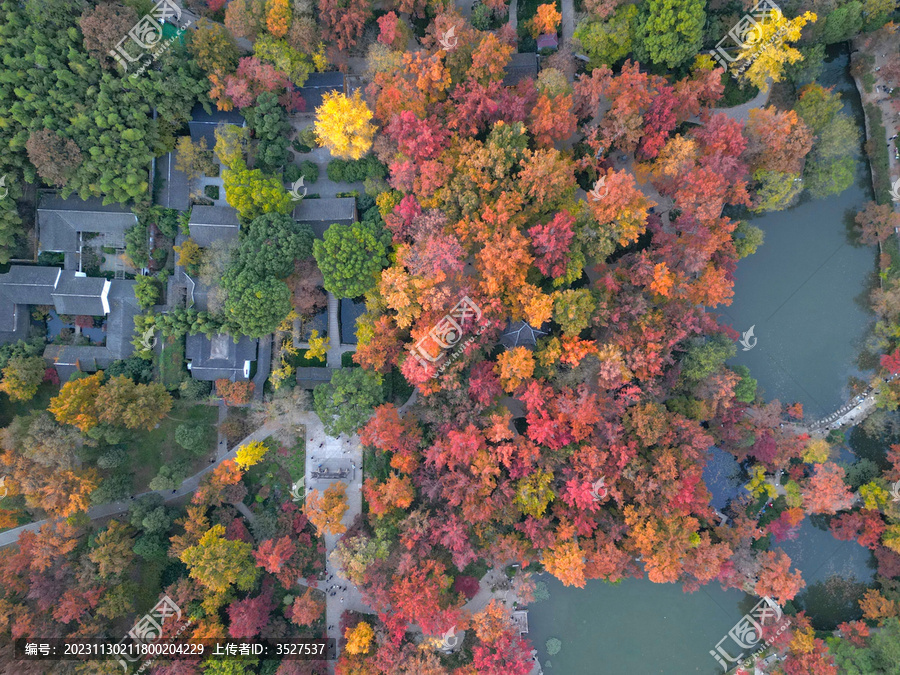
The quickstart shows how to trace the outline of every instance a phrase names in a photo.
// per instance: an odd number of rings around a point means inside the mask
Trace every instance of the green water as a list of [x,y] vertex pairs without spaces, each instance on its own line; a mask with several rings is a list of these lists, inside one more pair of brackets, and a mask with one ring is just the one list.
[[[856,184],[841,194],[824,200],[805,200],[790,210],[749,219],[765,231],[765,243],[754,256],[741,260],[735,278],[735,297],[731,307],[717,307],[726,322],[742,333],[754,325],[758,343],[751,351],[740,351],[732,363],[748,365],[765,398],[802,402],[808,419],[827,415],[846,401],[848,377],[866,375],[858,367],[859,354],[874,319],[867,308],[867,297],[875,278],[875,249],[854,244],[849,232],[854,214],[872,197],[866,167],[859,148],[847,149],[858,157]],[[716,582],[694,593],[683,593],[681,586],[629,579],[616,586],[593,580],[584,589],[566,588],[545,574],[551,599],[531,606],[529,615],[530,633],[546,675],[712,675],[724,672],[709,652],[758,600],[736,590],[723,591]],[[820,616],[823,627],[848,615],[863,583],[871,578],[870,553],[853,542],[839,542],[807,520],[801,526],[798,538],[781,544],[811,587],[798,596],[797,604]],[[862,124],[862,114],[855,88],[846,71],[847,57],[844,53],[830,60],[818,82],[844,94],[845,110]],[[562,652],[550,658],[543,645],[550,636],[563,640]],[[716,481],[725,489],[727,470]]]
[[[708,652],[756,601],[741,602],[750,597],[737,590],[723,591],[718,584],[710,585],[692,594],[685,594],[678,584],[654,584],[645,580],[627,579],[616,585],[590,581],[585,589],[567,588],[548,575],[543,575],[551,594],[550,600],[533,605],[529,614],[530,637],[537,647],[545,675],[680,675],[690,673],[712,674],[723,672]],[[547,655],[544,645],[548,637],[558,637],[563,643],[560,653],[552,657]]]
[[[874,318],[868,307],[868,296],[877,281],[877,248],[856,243],[851,233],[854,216],[872,196],[867,164],[863,161],[861,148],[850,148],[857,160],[856,183],[839,195],[816,201],[806,199],[792,209],[751,218],[749,222],[765,230],[765,243],[756,253],[740,261],[735,275],[734,298],[731,306],[716,308],[725,316],[723,321],[742,333],[753,326],[757,345],[747,352],[739,346],[733,364],[748,365],[766,400],[778,399],[784,403],[802,402],[806,419],[811,421],[834,412],[849,399],[848,377],[868,377],[857,365]],[[853,82],[845,72],[847,57],[843,54],[828,63],[819,83],[842,93],[846,112],[858,120],[863,135],[862,111]]]

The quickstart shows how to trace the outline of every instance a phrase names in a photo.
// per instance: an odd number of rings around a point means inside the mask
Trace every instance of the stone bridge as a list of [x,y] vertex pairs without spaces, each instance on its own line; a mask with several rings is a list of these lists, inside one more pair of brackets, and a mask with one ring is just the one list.
[[859,423],[871,414],[876,408],[876,394],[881,384],[890,382],[897,378],[898,373],[885,379],[881,379],[853,398],[835,412],[828,416],[815,421],[807,425],[794,425],[799,431],[809,433],[810,435],[825,436],[830,431],[846,425],[851,425]]

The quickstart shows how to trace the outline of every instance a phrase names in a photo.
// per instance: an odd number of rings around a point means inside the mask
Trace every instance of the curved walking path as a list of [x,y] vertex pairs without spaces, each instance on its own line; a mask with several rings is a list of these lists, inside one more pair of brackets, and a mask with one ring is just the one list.
[[[217,460],[199,472],[184,480],[178,488],[174,490],[147,491],[134,496],[137,499],[147,495],[156,494],[162,497],[165,502],[176,500],[195,491],[203,477],[214,470],[224,459],[234,459],[239,447],[253,441],[261,441],[275,433],[281,426],[276,423],[267,423],[244,438],[229,451],[218,456]],[[134,500],[128,499],[108,503],[93,507],[86,512],[87,516],[92,520],[104,518],[127,511]],[[15,528],[0,533],[0,547],[8,546],[17,542],[20,534],[26,531],[35,531],[44,525],[60,519],[45,519]]]
[[[767,80],[767,87],[763,89],[752,99],[742,104],[736,106],[725,108],[709,108],[711,114],[721,113],[734,120],[746,123],[749,119],[749,114],[752,109],[761,108],[767,104],[772,88],[772,84],[771,80]],[[700,116],[694,116],[687,121],[689,122],[702,125]]]
[[880,385],[888,383],[899,377],[895,374],[887,378],[880,380],[853,398],[843,406],[829,416],[820,419],[807,425],[801,424],[792,425],[794,429],[799,432],[819,436],[825,436],[830,431],[846,425],[856,425],[876,410],[877,406],[876,398]]

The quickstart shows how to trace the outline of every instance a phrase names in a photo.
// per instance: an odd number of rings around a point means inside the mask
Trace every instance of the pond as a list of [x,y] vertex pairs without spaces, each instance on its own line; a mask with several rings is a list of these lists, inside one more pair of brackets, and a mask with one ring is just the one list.
[[[857,363],[873,319],[866,300],[876,277],[876,250],[855,244],[850,236],[853,216],[872,195],[861,147],[853,149],[858,161],[856,183],[839,195],[816,201],[805,199],[789,210],[750,218],[749,222],[765,230],[765,242],[756,253],[737,264],[733,305],[715,309],[740,333],[754,326],[757,347],[739,353],[730,363],[748,366],[765,400],[801,401],[807,420],[825,416],[840,407],[849,396],[848,378],[866,376]],[[678,584],[658,584],[632,578],[615,585],[593,580],[583,589],[567,588],[545,574],[551,599],[532,605],[529,614],[530,633],[546,675],[718,674],[724,671],[709,652],[759,599],[736,590],[723,591],[716,582],[687,595]],[[799,529],[797,538],[780,543],[808,585],[794,601],[824,628],[851,616],[864,584],[873,577],[870,552],[854,542],[839,541],[807,518]],[[703,477],[712,494],[712,506],[721,510],[730,499],[744,492],[738,465],[730,455],[713,448]],[[830,58],[818,83],[842,93],[847,111],[863,127],[859,98],[847,71],[848,57],[845,52]],[[562,650],[551,658],[544,644],[551,636],[562,640]]]
[[[850,377],[866,378],[871,374],[860,370],[858,362],[866,338],[875,321],[868,305],[868,297],[877,280],[877,248],[854,243],[851,232],[854,216],[872,196],[870,180],[861,147],[852,149],[857,159],[855,184],[840,194],[819,200],[805,199],[791,209],[753,217],[749,222],[765,231],[765,243],[754,254],[740,261],[735,274],[734,299],[730,307],[718,307],[729,324],[741,334],[754,326],[757,345],[746,352],[740,346],[732,363],[748,366],[766,400],[779,399],[782,403],[801,402],[808,422],[826,416],[841,407],[851,396],[847,383]],[[828,62],[818,83],[842,93],[846,113],[853,115],[862,129],[862,111],[853,82],[846,74],[847,55],[843,54]]]
[[[65,323],[61,320],[56,311],[51,309],[48,313],[46,321],[47,325],[47,338],[51,341],[58,336],[64,328],[74,331],[76,326],[71,323]],[[106,334],[103,328],[91,327],[81,329],[81,334],[91,340],[92,343],[99,345],[105,344]]]

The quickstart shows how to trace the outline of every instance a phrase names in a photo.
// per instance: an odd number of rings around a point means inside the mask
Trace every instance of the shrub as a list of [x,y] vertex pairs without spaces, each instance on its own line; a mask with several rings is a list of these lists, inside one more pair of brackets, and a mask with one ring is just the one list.
[[215,382],[218,395],[222,397],[227,406],[233,406],[244,405],[250,402],[255,386],[252,382],[232,382],[226,379],[219,379]]
[[464,594],[468,600],[471,600],[478,592],[480,588],[479,580],[471,576],[461,575],[454,580],[453,589],[456,592]]
[[384,178],[387,174],[387,167],[383,164],[373,155],[369,155],[357,160],[350,160],[336,159],[331,161],[327,168],[327,174],[329,179],[335,182],[361,182],[369,178]]
[[250,426],[245,417],[241,415],[232,415],[231,412],[224,422],[218,425],[218,429],[226,438],[230,445],[244,438],[250,432]]
[[114,361],[110,364],[105,373],[108,378],[120,375],[124,375],[139,383],[148,383],[152,378],[152,368],[150,362],[139,357],[133,356],[126,359]]
[[128,229],[125,233],[125,240],[126,244],[125,253],[134,266],[139,268],[146,267],[149,263],[149,256],[148,233],[147,226],[139,223]]
[[284,182],[292,184],[296,181],[302,176],[302,172],[299,166],[293,164],[289,164],[284,170],[282,176]]
[[100,485],[91,493],[90,498],[91,503],[95,505],[103,504],[122,499],[131,495],[133,478],[131,474],[125,473],[117,473],[103,480]]
[[168,256],[168,250],[163,248],[157,248],[153,250],[151,257],[157,268],[160,269],[164,267],[166,263]]
[[120,448],[114,447],[108,449],[97,458],[97,466],[102,469],[112,469],[122,465],[127,459],[127,454]]
[[155,206],[151,211],[151,215],[161,233],[170,238],[174,238],[177,234],[179,230],[179,211],[173,209]]
[[866,150],[871,166],[876,202],[880,204],[887,204],[891,202],[890,193],[891,189],[888,147],[884,140],[886,136],[880,107],[867,102],[865,109],[870,128],[871,136],[864,146]]
[[493,26],[493,9],[482,3],[478,3],[472,8],[471,17],[472,26],[477,30],[484,31],[490,30]]
[[218,200],[220,195],[219,186],[215,185],[206,185],[204,188],[204,193],[207,198],[214,200]]
[[302,175],[307,183],[315,183],[319,176],[319,169],[317,165],[311,161],[305,159],[299,166]]
[[141,309],[146,309],[156,304],[160,294],[161,286],[155,277],[141,275],[137,277],[137,282],[135,288],[135,296]]
[[208,397],[211,392],[211,383],[205,381],[197,380],[191,378],[182,382],[179,386],[179,391],[182,399],[197,401]]
[[37,261],[39,265],[46,266],[62,266],[64,263],[65,253],[59,253],[46,251],[42,251],[39,255]]
[[158,474],[150,482],[148,487],[152,490],[170,490],[177,489],[187,476],[188,466],[183,459],[163,465],[160,469]]
[[[299,131],[296,140],[293,142],[301,147],[296,149],[301,152],[309,152],[310,150],[318,145],[314,127],[311,125]],[[308,150],[301,150],[302,147],[308,148]]]
[[196,456],[202,455],[208,448],[208,442],[207,431],[202,424],[191,423],[177,425],[175,432],[175,439],[176,443],[191,453]]

